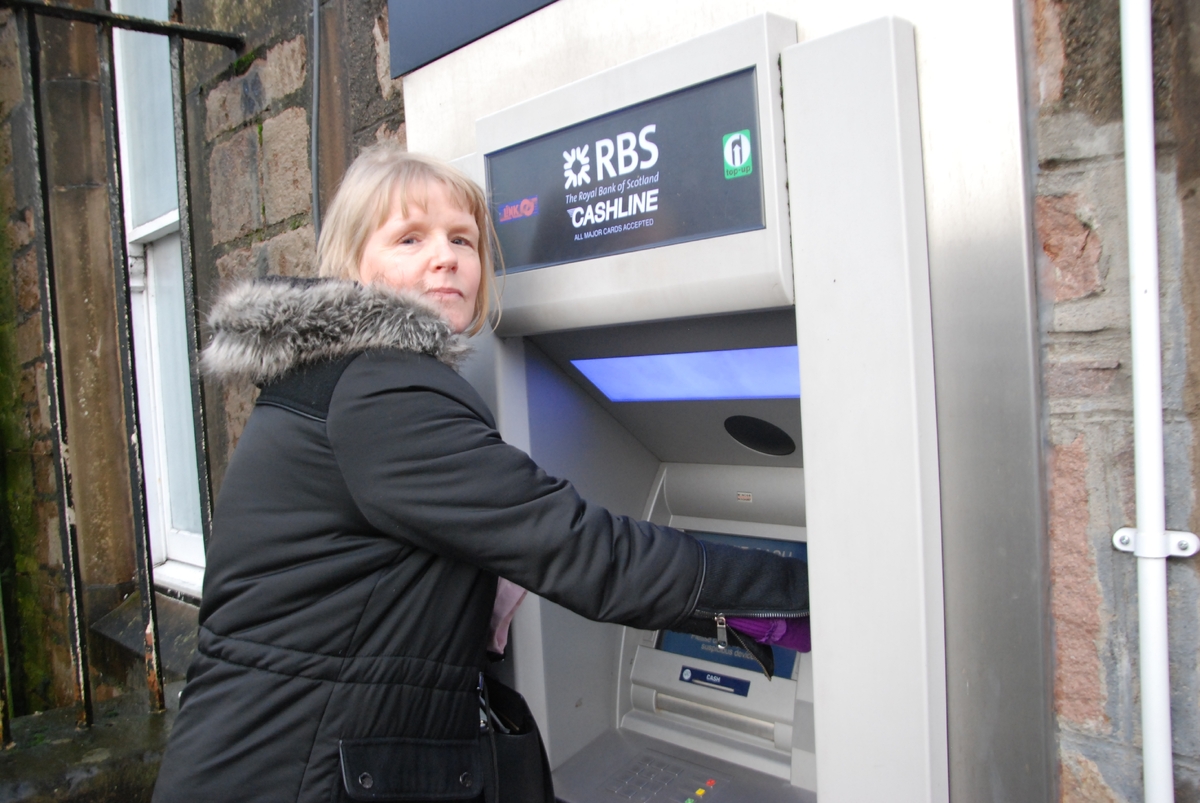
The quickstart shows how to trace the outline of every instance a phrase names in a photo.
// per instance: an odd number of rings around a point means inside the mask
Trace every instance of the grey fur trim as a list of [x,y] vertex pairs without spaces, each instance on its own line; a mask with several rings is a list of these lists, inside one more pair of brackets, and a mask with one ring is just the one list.
[[262,280],[241,283],[224,294],[215,304],[208,321],[214,337],[202,353],[201,363],[204,373],[223,381],[250,381],[260,385],[277,378],[296,366],[372,349],[398,349],[427,354],[454,368],[470,353],[464,337],[454,334],[442,318],[415,298],[378,285],[365,286],[353,281],[329,280],[310,281]]

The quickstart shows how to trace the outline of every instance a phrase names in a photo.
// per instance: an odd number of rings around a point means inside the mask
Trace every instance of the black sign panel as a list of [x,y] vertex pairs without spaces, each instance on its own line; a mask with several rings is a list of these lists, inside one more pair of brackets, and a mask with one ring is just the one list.
[[488,184],[498,236],[507,269],[513,272],[764,228],[755,73],[752,68],[647,101],[487,155]]
[[389,46],[392,78],[397,78],[550,4],[551,0],[421,0],[388,0]]

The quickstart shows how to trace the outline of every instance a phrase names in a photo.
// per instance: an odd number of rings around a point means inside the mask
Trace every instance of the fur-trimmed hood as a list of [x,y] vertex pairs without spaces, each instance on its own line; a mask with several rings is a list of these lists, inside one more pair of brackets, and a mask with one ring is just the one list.
[[469,352],[465,337],[453,333],[448,323],[416,298],[377,284],[365,285],[353,281],[331,280],[264,279],[240,283],[221,296],[213,308],[208,321],[213,337],[201,356],[204,373],[223,381],[248,381],[264,385],[298,366],[372,349],[398,349],[427,354],[452,367],[457,367]]

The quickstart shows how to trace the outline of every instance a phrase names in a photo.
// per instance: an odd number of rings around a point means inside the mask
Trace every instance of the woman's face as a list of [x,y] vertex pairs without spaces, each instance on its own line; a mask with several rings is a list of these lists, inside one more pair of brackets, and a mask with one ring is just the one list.
[[481,279],[480,234],[474,216],[460,207],[440,183],[431,181],[425,188],[425,202],[422,206],[413,201],[420,193],[409,193],[407,215],[403,214],[397,198],[393,197],[389,216],[367,241],[359,266],[360,281],[364,284],[382,282],[396,289],[416,293],[436,308],[457,334],[463,332],[472,322]]

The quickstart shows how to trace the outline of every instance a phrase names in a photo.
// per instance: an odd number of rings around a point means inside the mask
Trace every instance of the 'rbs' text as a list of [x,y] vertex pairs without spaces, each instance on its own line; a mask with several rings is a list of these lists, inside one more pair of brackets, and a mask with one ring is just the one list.
[[[615,140],[607,138],[596,141],[594,152],[596,172],[595,181],[600,182],[607,178],[626,174],[638,169],[645,170],[655,166],[659,155],[658,147],[649,137],[656,132],[656,124],[651,124],[642,128],[636,136],[633,132],[624,132],[617,135]],[[565,184],[563,189],[569,189],[591,183],[591,157],[588,153],[590,146],[585,145],[562,152]]]

